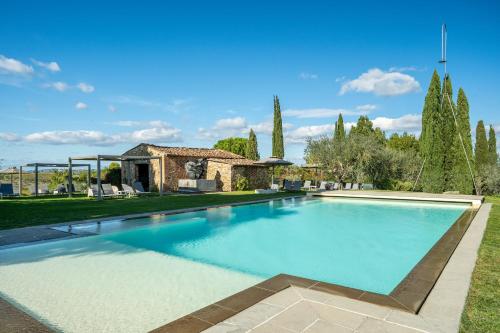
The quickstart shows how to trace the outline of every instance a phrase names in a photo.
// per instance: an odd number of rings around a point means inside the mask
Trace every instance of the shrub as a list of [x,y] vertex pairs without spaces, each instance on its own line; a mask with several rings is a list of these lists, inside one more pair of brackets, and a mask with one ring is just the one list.
[[247,178],[240,175],[237,176],[236,185],[236,190],[241,191],[247,190],[249,187],[249,182]]

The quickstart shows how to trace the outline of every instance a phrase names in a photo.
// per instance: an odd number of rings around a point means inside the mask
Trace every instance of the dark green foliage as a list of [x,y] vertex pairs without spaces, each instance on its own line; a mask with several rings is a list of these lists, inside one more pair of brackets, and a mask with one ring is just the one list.
[[339,114],[338,119],[335,123],[335,128],[334,133],[333,140],[337,142],[344,142],[346,137],[345,129],[343,119],[342,114]]
[[105,183],[109,183],[116,186],[121,186],[121,168],[120,164],[116,162],[111,162],[113,163],[110,163],[108,167],[107,167],[102,170],[103,182]]
[[[441,123],[444,154],[443,166],[444,178],[444,190],[455,190],[451,184],[454,162],[458,152],[454,152],[452,149],[453,143],[457,136],[456,126],[453,113],[456,109],[452,97],[452,88],[451,79],[448,74],[444,79],[443,83],[441,111]],[[460,177],[464,177],[466,175],[461,174]]]
[[475,156],[475,161],[476,169],[479,175],[483,173],[486,167],[489,163],[488,152],[488,144],[484,124],[482,120],[480,120],[477,125],[476,130]]
[[282,120],[281,111],[278,96],[274,96],[274,124],[272,136],[272,156],[280,158],[284,158],[284,145],[283,141]]
[[440,107],[441,97],[441,85],[438,73],[434,71],[425,100],[422,116],[422,130],[420,140],[420,149],[421,155],[424,160],[424,165],[420,181],[424,192],[438,193],[443,191],[444,187],[444,171],[443,167],[444,163],[444,143],[442,127],[442,119]]
[[492,125],[490,125],[489,132],[488,146],[489,156],[489,163],[494,166],[497,165],[498,156],[497,151],[496,134],[494,129]]
[[[468,162],[464,152],[464,147],[472,169],[473,163],[472,143],[469,114],[469,105],[465,94],[462,88],[460,88],[458,94],[457,100],[456,115],[458,127],[458,130],[454,136],[452,145],[448,154],[450,157],[452,163],[452,167],[448,179],[447,189],[455,191],[458,191],[463,194],[472,194],[473,190],[473,182],[470,173]],[[461,142],[458,133],[460,133],[463,141]]]
[[387,146],[392,149],[395,150],[415,153],[419,151],[420,147],[420,142],[416,139],[415,135],[404,132],[401,136],[397,133],[392,134],[387,142]]
[[217,149],[219,149],[227,151],[243,156],[245,156],[246,152],[248,139],[236,137],[229,137],[231,138],[222,139],[217,142],[213,147]]
[[249,187],[249,181],[246,177],[239,175],[238,174],[235,186],[237,191],[244,191],[248,189]]
[[257,139],[253,129],[250,129],[249,137],[247,143],[245,155],[248,159],[254,160],[258,160],[260,157],[258,152],[258,148]]
[[350,136],[355,135],[363,135],[367,136],[373,133],[374,131],[373,127],[373,123],[369,120],[368,116],[360,116],[358,120],[356,125],[352,127],[349,134]]

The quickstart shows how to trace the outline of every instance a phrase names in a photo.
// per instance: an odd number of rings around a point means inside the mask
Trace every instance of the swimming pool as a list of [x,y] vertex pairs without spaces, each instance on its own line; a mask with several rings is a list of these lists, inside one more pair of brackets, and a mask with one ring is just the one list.
[[[45,243],[0,251],[0,293],[4,297],[51,327],[70,332],[106,331],[140,332],[155,328],[277,274],[284,273],[384,294],[390,293],[469,206],[465,205],[354,199],[304,198],[269,201],[265,203],[218,208],[182,214],[150,217],[100,225],[98,236]],[[94,225],[81,228],[93,229]]]

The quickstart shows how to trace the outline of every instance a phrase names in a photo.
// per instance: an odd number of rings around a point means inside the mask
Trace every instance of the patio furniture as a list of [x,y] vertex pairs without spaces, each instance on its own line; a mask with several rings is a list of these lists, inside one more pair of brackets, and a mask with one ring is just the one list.
[[321,181],[319,188],[319,190],[323,190],[322,191],[326,190],[327,182],[325,181]]
[[105,183],[101,184],[101,185],[104,197],[105,196],[114,196],[115,194],[113,190],[112,185],[108,183]]
[[311,185],[311,181],[310,180],[306,180],[304,183],[304,185],[302,187],[303,189],[308,190],[316,189],[317,187],[313,185]]
[[300,181],[293,181],[285,180],[284,183],[284,189],[288,191],[300,191],[302,187],[302,182]]
[[353,183],[352,186],[351,190],[357,190],[361,189],[359,187],[359,183]]
[[351,190],[352,184],[353,183],[346,183],[343,189],[344,190]]
[[261,160],[255,162],[255,164],[260,165],[268,166],[272,168],[271,180],[271,184],[274,184],[274,170],[275,166],[288,166],[293,164],[294,163],[279,158],[277,157],[271,156],[271,157]]
[[16,196],[16,195],[13,190],[13,184],[9,183],[3,183],[5,184],[0,184],[0,197],[9,196]]
[[373,184],[369,183],[363,183],[361,187],[362,190],[373,190],[374,188]]
[[151,193],[144,190],[142,183],[138,181],[137,181],[135,182],[134,182],[133,186],[137,194],[147,194]]
[[129,197],[132,196],[136,195],[136,193],[135,191],[130,185],[126,184],[122,184],[122,188],[124,193],[128,195]]
[[274,191],[278,191],[279,189],[279,184],[271,184],[271,188],[270,189]]

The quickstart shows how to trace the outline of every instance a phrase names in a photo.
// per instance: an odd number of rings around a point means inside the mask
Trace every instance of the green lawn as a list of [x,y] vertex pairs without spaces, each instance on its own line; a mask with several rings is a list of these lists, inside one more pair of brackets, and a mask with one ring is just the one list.
[[294,193],[256,194],[248,190],[247,192],[228,192],[211,194],[189,195],[174,195],[139,197],[122,199],[108,199],[101,201],[81,196],[74,198],[61,197],[57,198],[46,197],[40,198],[31,198],[9,199],[0,200],[0,229],[6,229],[63,222],[107,217],[137,213],[159,211],[233,203],[302,194],[301,192]]
[[479,250],[479,255],[473,275],[472,281],[464,311],[462,317],[460,332],[500,332],[500,197],[488,197],[487,202],[493,203],[492,209],[482,243]]

